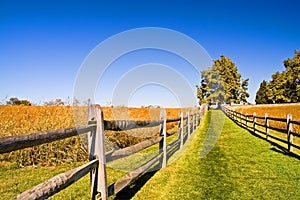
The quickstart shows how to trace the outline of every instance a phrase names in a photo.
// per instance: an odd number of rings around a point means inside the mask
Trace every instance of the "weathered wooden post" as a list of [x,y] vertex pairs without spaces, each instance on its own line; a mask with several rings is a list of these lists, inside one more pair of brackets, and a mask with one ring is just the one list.
[[256,116],[256,112],[254,112],[253,115],[253,124],[254,134],[256,131],[256,119],[257,121]]
[[240,122],[242,125],[242,111],[240,114]]
[[187,119],[187,128],[188,138],[189,138],[191,133],[190,128],[190,116],[189,112],[186,113]]
[[89,112],[90,119],[95,119],[96,121],[96,130],[91,132],[91,133],[88,138],[89,145],[88,143],[89,148],[90,160],[97,159],[99,160],[99,165],[97,169],[91,171],[91,187],[92,199],[96,199],[97,192],[101,192],[101,199],[106,200],[108,199],[107,179],[106,172],[106,159],[105,155],[104,136],[104,126],[103,113],[101,109],[100,105],[91,105],[90,108],[90,114]]
[[246,127],[248,130],[248,113],[246,112],[245,116],[246,114],[246,120],[245,125],[246,123]]
[[269,134],[269,124],[268,115],[269,114],[265,113],[265,128],[266,136],[266,140],[268,140]]
[[183,112],[180,112],[180,148],[182,148],[183,144],[183,130],[184,132],[183,127]]
[[[96,128],[89,132],[88,131],[87,139],[87,143],[89,155],[89,159],[90,161],[94,159],[95,155],[95,150],[94,150],[96,138]],[[90,177],[91,193],[91,197],[93,200],[96,198],[97,192],[97,184],[98,170],[98,166],[97,168],[92,170],[90,173]],[[88,110],[89,108],[89,117],[88,115],[89,124],[93,121],[95,120],[95,109],[93,105],[89,105]]]
[[160,153],[163,152],[163,155],[161,163],[161,167],[163,168],[167,166],[167,153],[166,136],[167,136],[166,133],[166,112],[165,110],[161,110],[160,113],[160,119],[164,121],[162,123],[160,126],[160,135],[164,137],[163,138],[160,142],[159,145],[159,149]]
[[293,149],[291,144],[293,144],[293,135],[292,133],[293,129],[291,121],[292,121],[292,114],[287,114],[287,133],[288,147],[288,151],[291,152],[292,150]]

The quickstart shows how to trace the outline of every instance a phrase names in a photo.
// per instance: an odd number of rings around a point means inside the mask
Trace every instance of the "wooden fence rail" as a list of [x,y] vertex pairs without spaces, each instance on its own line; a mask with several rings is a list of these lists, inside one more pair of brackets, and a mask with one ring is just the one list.
[[[279,141],[285,144],[287,144],[287,151],[292,152],[294,147],[295,148],[299,150],[300,150],[300,146],[295,144],[294,143],[294,137],[296,137],[300,138],[300,134],[295,132],[293,132],[293,125],[300,125],[300,121],[298,121],[292,120],[292,115],[288,113],[286,118],[282,118],[270,117],[266,112],[265,116],[256,116],[256,114],[254,111],[253,115],[243,114],[231,109],[226,106],[223,106],[222,109],[225,114],[234,121],[238,124],[246,129],[251,131],[256,134],[256,133],[260,133],[266,136],[265,140],[269,140],[269,138],[271,138],[277,141]],[[271,126],[270,125],[270,121],[274,121],[284,123],[286,124],[286,128],[282,128]],[[286,135],[285,139],[279,137],[270,133],[270,130],[276,131]],[[249,126],[249,123],[252,123],[252,126]],[[256,120],[259,119],[260,123]],[[261,127],[260,129],[257,127]]]
[[[167,167],[168,151],[174,151],[174,147],[182,148],[183,144],[200,123],[202,117],[207,107],[205,107],[198,112],[188,113],[185,118],[181,112],[178,118],[172,119],[167,119],[165,110],[161,110],[160,120],[145,121],[119,120],[108,121],[103,119],[103,113],[99,105],[91,105],[89,108],[89,125],[35,133],[0,138],[0,153],[5,153],[54,141],[74,136],[78,134],[89,133],[87,138],[89,155],[90,162],[86,164],[58,175],[20,194],[12,199],[43,199],[51,196],[67,187],[90,172],[91,192],[91,199],[97,199],[101,194],[101,199],[108,199],[108,196],[115,194],[131,183],[148,170],[152,166],[156,163],[159,163],[161,167]],[[116,131],[147,127],[153,127],[160,126],[160,136],[155,138],[149,139],[129,147],[113,151],[105,154],[104,141],[104,130],[111,130]],[[142,165],[124,176],[111,185],[107,186],[106,169],[106,163],[112,161],[129,156],[156,144],[159,143],[159,153]],[[173,132],[178,132],[178,139],[167,145],[167,140],[166,123],[172,122],[179,122],[179,128]],[[290,133],[293,133],[291,129]]]

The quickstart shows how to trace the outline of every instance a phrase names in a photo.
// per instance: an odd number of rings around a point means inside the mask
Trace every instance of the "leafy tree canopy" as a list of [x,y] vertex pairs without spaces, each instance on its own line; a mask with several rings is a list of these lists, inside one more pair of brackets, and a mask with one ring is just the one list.
[[201,84],[196,86],[197,88],[197,96],[199,100],[199,104],[203,104],[206,103],[210,104],[233,103],[247,103],[247,98],[249,97],[248,88],[248,83],[249,79],[244,79],[246,80],[241,79],[241,75],[238,73],[238,69],[235,64],[230,60],[232,59],[226,57],[222,55],[219,60],[214,60],[214,65],[206,70],[201,71]]
[[294,58],[285,60],[284,59],[283,63],[286,69],[282,72],[275,72],[272,76],[272,80],[268,82],[264,81],[261,84],[259,89],[256,94],[256,104],[271,103],[291,103],[300,102],[300,51],[295,50]]

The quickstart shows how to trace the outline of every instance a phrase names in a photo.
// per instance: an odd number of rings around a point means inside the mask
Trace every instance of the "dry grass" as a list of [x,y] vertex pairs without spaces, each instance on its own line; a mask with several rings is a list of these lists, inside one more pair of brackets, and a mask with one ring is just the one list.
[[[11,136],[20,134],[37,132],[72,127],[79,125],[87,124],[88,115],[88,111],[87,107],[75,107],[75,109],[70,106],[0,106],[0,137]],[[0,165],[5,165],[9,162],[13,162],[19,166],[24,166],[40,164],[49,166],[64,163],[68,163],[85,161],[87,158],[87,153],[79,137],[74,136],[70,138],[26,149],[0,155]],[[150,120],[159,119],[160,108],[136,108],[118,107],[114,108],[108,107],[103,107],[104,117],[105,120],[128,119],[133,120]],[[128,146],[135,144],[141,141],[154,136],[158,134],[158,127],[152,127],[154,128],[137,129],[130,131],[111,132],[106,132],[107,137],[116,145],[122,148]],[[177,118],[180,111],[185,112],[190,109],[171,108],[166,109],[168,118]],[[167,127],[168,130],[176,128],[178,123],[170,123]],[[77,124],[74,123],[74,111],[75,110],[76,114]]]
[[[247,113],[252,115],[255,111],[256,112],[256,116],[265,116],[265,113],[267,113],[269,117],[284,118],[286,118],[286,115],[290,113],[292,116],[293,120],[300,121],[300,103],[295,103],[297,104],[271,104],[257,105],[237,106],[231,106],[232,109],[238,112],[242,112],[243,114]],[[279,128],[286,129],[286,123],[282,122],[278,122],[276,121],[270,120],[270,126],[278,127]],[[295,125],[293,125],[294,130],[299,133],[300,133],[300,127]],[[262,120],[258,120],[258,122],[263,124]]]
[[[293,104],[281,104],[261,105],[235,106],[231,106],[231,109],[235,110],[238,112],[252,114],[256,111],[256,116],[265,116],[265,113],[267,113],[269,117],[282,118],[286,118],[288,113],[292,114],[292,119],[298,121],[300,121],[300,103],[295,103]],[[269,120],[269,126],[279,128],[286,130],[287,126],[286,122],[282,122],[271,120]],[[287,141],[287,137],[286,133],[282,133],[277,131],[271,130],[270,131],[270,135],[280,138]],[[298,125],[293,124],[293,132],[300,133],[300,126]],[[300,146],[300,138],[298,137],[293,137],[293,143],[296,145]],[[281,142],[274,139],[269,139],[272,141],[279,144],[284,147],[287,148],[287,144],[285,144]],[[263,119],[257,119],[257,123],[261,124],[265,124],[265,120]],[[300,155],[300,151],[294,148],[293,152]],[[265,128],[263,127],[256,127],[260,130],[265,132]],[[254,126],[252,125],[254,124],[250,123],[247,125]]]

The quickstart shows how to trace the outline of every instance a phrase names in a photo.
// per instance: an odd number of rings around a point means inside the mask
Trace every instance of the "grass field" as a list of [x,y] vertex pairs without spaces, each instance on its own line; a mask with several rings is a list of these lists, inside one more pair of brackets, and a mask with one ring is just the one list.
[[[286,115],[290,113],[292,116],[293,120],[300,121],[300,103],[296,103],[292,104],[280,104],[262,105],[258,105],[236,106],[232,106],[229,108],[235,110],[238,112],[253,114],[255,111],[257,116],[265,116],[265,112],[266,113],[271,117],[282,118],[286,118]],[[269,120],[269,126],[280,128],[286,130],[287,126],[286,122],[280,122],[272,120]],[[275,136],[284,140],[287,141],[287,134],[272,130],[269,130],[269,134]],[[270,138],[268,139],[271,141],[277,143],[283,147],[287,149],[288,145],[277,140]],[[293,132],[300,133],[300,126],[294,124],[293,127]],[[298,137],[293,137],[293,143],[300,146],[300,138]],[[265,124],[265,120],[263,119],[257,119],[257,122],[261,124]],[[299,155],[300,155],[300,151],[294,147],[293,152]],[[257,130],[258,129],[265,132],[265,128],[263,127],[257,126]],[[254,123],[248,123],[249,126],[252,127]],[[257,133],[263,137],[265,137],[265,136],[259,133]]]
[[[0,137],[51,130],[70,127],[87,124],[88,114],[88,107],[75,107],[73,111],[72,106],[0,106]],[[11,162],[18,166],[43,165],[51,166],[66,163],[81,162],[86,161],[87,152],[78,136],[23,150],[19,150],[14,152],[0,155],[0,164],[5,166]],[[160,108],[134,108],[118,107],[114,108],[108,107],[103,107],[104,117],[105,120],[121,119],[144,120],[159,119]],[[139,130],[119,131],[120,132],[108,131],[105,132],[108,139],[117,146],[121,148],[135,144],[149,138],[157,136],[158,131],[158,127],[152,127]],[[167,118],[177,118],[180,111],[184,112],[192,109],[167,108]],[[171,123],[166,126],[169,130],[177,127],[177,123]],[[75,113],[77,125],[74,123],[74,110],[76,111]]]
[[199,130],[188,152],[177,161],[166,168],[161,170],[156,173],[134,197],[133,199],[232,199],[300,199],[300,190],[298,189],[300,182],[300,163],[298,159],[289,156],[285,154],[279,149],[265,141],[253,136],[247,131],[242,129],[229,119],[226,118],[223,130],[216,145],[206,157],[200,159],[200,153],[209,123],[210,117],[216,121],[222,117],[223,113],[220,111],[211,111]]

